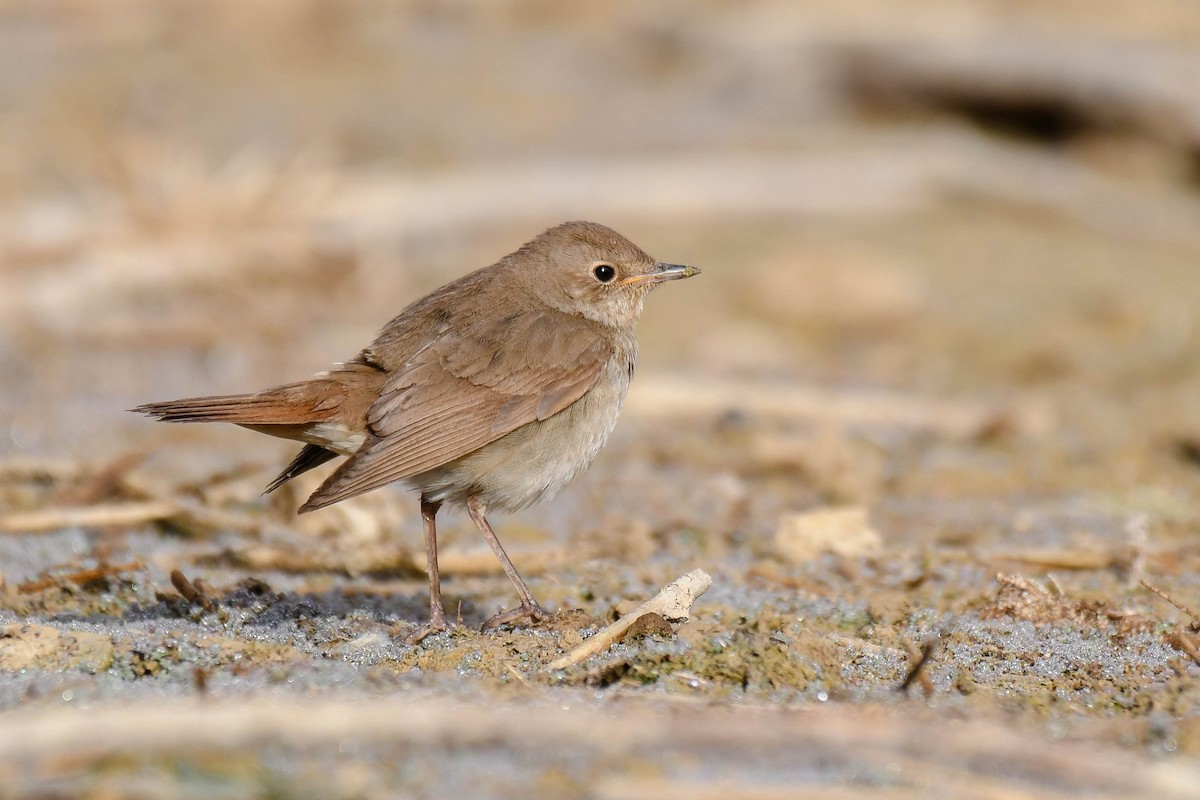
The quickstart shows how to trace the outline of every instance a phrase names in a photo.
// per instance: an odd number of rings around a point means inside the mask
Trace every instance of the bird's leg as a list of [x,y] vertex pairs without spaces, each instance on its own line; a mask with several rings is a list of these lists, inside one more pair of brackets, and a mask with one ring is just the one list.
[[429,635],[447,630],[447,626],[442,605],[437,557],[437,546],[435,517],[442,503],[428,500],[423,494],[420,499],[421,512],[426,550],[430,597],[430,620],[407,637],[408,644],[416,644]]
[[486,631],[510,623],[526,619],[533,622],[548,618],[549,614],[536,602],[524,581],[507,555],[495,533],[485,517],[486,505],[476,496],[470,496],[467,500],[468,513],[499,560],[504,571],[516,588],[520,597],[520,607],[511,611],[499,613],[486,621],[481,628]]

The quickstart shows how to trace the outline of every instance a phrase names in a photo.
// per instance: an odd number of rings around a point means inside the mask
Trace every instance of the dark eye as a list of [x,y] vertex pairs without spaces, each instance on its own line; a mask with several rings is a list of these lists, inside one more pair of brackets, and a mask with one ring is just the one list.
[[596,279],[602,283],[607,283],[613,280],[616,273],[615,269],[611,265],[604,263],[594,265],[592,272]]

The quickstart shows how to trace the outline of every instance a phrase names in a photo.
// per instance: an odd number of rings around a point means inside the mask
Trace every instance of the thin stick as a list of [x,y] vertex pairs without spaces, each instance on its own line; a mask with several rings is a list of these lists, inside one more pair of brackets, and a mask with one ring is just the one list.
[[919,650],[911,640],[905,639],[904,644],[910,658],[915,660],[903,681],[898,687],[898,691],[905,693],[914,682],[919,682],[926,697],[932,696],[934,692],[933,684],[925,669],[940,640],[935,636],[926,641]]
[[1177,630],[1168,636],[1166,640],[1168,644],[1177,649],[1182,651],[1188,655],[1198,664],[1200,664],[1200,653],[1195,644],[1191,639],[1181,632]]
[[1059,549],[1037,550],[1021,550],[999,551],[987,553],[984,557],[991,561],[1011,561],[1032,565],[1046,569],[1077,570],[1093,570],[1109,568],[1117,559],[1113,554],[1100,550],[1075,550]]
[[173,569],[170,574],[171,583],[177,589],[187,602],[201,606],[206,611],[210,612],[216,610],[216,605],[203,591],[190,581],[180,569]]
[[183,528],[201,532],[231,530],[242,534],[257,535],[262,531],[263,522],[247,515],[211,508],[190,499],[179,497],[171,499],[160,498],[134,502],[104,503],[82,507],[55,507],[0,516],[0,533],[47,533],[73,527],[124,527],[165,520],[169,520]]
[[52,508],[29,512],[8,514],[0,518],[0,533],[38,533],[51,532],[72,527],[130,526],[172,517],[179,515],[179,508],[174,502],[151,501],[104,504],[82,507]]
[[1194,622],[1200,622],[1200,616],[1194,611],[1187,607],[1168,594],[1154,586],[1144,579],[1139,579],[1140,584],[1156,595],[1192,618]]
[[711,586],[712,579],[704,570],[693,570],[667,586],[657,595],[586,640],[566,654],[545,667],[546,671],[565,669],[605,650],[617,642],[638,619],[649,613],[657,613],[668,620],[686,620],[696,599]]
[[22,593],[30,593],[44,591],[60,581],[68,581],[77,585],[82,586],[95,581],[122,573],[144,569],[144,564],[138,561],[133,561],[122,564],[114,565],[102,564],[94,568],[85,569],[68,574],[54,575],[33,580],[20,584],[16,589]]

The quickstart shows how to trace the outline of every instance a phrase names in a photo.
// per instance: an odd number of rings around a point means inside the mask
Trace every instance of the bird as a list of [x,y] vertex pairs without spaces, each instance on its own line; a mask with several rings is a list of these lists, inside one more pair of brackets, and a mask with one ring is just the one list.
[[551,616],[534,598],[485,516],[491,508],[514,512],[555,495],[592,462],[614,429],[639,356],[635,331],[646,295],[660,284],[700,274],[696,267],[657,261],[613,229],[593,222],[569,221],[548,229],[499,261],[454,280],[411,304],[382,328],[372,343],[354,357],[308,379],[250,393],[189,398],[143,404],[131,410],[165,422],[192,423],[223,422],[302,443],[304,447],[267,487],[265,495],[301,474],[342,456],[346,457],[297,510],[311,512],[395,482],[419,495],[431,601],[429,620],[406,637],[411,644],[447,629],[438,573],[436,516],[443,505],[465,509],[517,591],[520,606],[487,619],[481,630],[543,621]]

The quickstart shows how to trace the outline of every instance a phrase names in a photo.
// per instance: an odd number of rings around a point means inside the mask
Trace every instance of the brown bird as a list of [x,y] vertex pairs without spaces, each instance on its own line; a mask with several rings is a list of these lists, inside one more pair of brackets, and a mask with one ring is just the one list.
[[248,394],[194,398],[146,404],[132,410],[170,422],[231,422],[263,433],[307,443],[297,456],[267,487],[266,492],[340,455],[349,456],[298,509],[303,514],[396,481],[419,493],[428,565],[431,619],[408,638],[413,642],[447,628],[440,595],[435,517],[443,503],[464,506],[518,591],[520,607],[491,617],[483,627],[546,618],[484,516],[489,508],[516,510],[554,495],[591,462],[613,429],[638,357],[634,330],[648,292],[662,282],[698,275],[694,267],[657,262],[615,231],[595,223],[575,221],[555,226],[492,265],[455,280],[409,306],[384,327],[372,344],[356,357],[310,379]]

